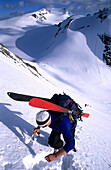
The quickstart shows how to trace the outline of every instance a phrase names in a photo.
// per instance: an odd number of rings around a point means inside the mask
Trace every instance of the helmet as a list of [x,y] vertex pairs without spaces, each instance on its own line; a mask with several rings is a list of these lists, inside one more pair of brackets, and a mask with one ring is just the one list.
[[50,112],[43,110],[45,111],[41,111],[36,114],[36,120],[37,124],[41,127],[46,125],[50,122],[51,118],[50,114],[48,113]]

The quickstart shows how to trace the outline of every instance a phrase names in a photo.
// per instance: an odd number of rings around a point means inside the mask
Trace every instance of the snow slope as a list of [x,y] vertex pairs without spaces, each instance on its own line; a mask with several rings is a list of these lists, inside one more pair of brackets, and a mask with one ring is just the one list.
[[[34,13],[38,16],[36,18],[30,14],[8,20],[0,21],[0,42],[4,44],[6,47],[0,44],[0,106],[1,110],[0,115],[0,128],[4,132],[0,134],[0,169],[31,169],[29,170],[43,169],[47,170],[55,169],[59,170],[72,169],[104,170],[111,169],[111,160],[110,156],[111,150],[111,124],[110,126],[111,116],[110,112],[111,108],[111,69],[103,63],[100,56],[103,45],[97,36],[96,39],[96,53],[94,50],[94,40],[97,33],[104,32],[104,24],[110,29],[110,15],[101,23],[96,16],[90,16],[86,17],[80,16],[70,16],[68,12],[64,12],[53,9],[51,12],[43,10],[42,20],[40,16],[41,11]],[[62,93],[63,91],[68,94],[78,102],[83,108],[85,112],[90,112],[90,117],[87,119],[83,118],[83,122],[78,122],[76,133],[76,145],[77,151],[76,153],[70,152],[66,155],[50,163],[46,162],[44,158],[47,154],[54,151],[47,144],[47,139],[50,133],[50,129],[48,128],[41,130],[41,137],[36,139],[38,141],[33,141],[31,136],[33,129],[36,125],[35,116],[39,109],[30,107],[27,102],[18,102],[11,99],[7,96],[7,91],[12,91],[20,93],[45,97],[50,98],[55,93]],[[15,56],[13,53],[17,54],[19,56]],[[85,108],[85,104],[89,105]],[[82,26],[84,22],[85,27]]]

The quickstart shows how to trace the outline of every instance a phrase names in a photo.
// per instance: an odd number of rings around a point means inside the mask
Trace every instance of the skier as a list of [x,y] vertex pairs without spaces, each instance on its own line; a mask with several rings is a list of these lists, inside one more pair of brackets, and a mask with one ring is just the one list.
[[[48,126],[53,129],[52,130],[51,134],[50,134],[48,142],[50,146],[54,148],[55,150],[55,152],[46,156],[45,159],[50,162],[67,153],[71,150],[73,149],[74,152],[76,152],[75,145],[75,130],[77,123],[77,119],[81,121],[82,121],[82,116],[87,118],[89,117],[89,113],[83,113],[83,111],[80,105],[77,103],[69,96],[64,93],[65,94],[54,94],[51,99],[43,98],[20,94],[16,93],[8,92],[7,94],[13,99],[19,101],[29,101],[29,105],[38,108],[51,109],[47,111],[42,111],[36,114],[36,121],[38,125],[38,127],[34,129],[33,133],[35,134],[39,134],[37,135],[40,136],[40,130],[41,126],[43,128]],[[65,143],[61,140],[61,135],[62,133]],[[58,148],[58,152],[57,150]]]
[[[48,144],[53,148],[55,149],[55,152],[46,156],[45,159],[49,162],[53,161],[59,157],[66,154],[67,153],[71,150],[74,150],[72,151],[76,152],[75,145],[75,138],[74,140],[75,134],[75,129],[77,124],[77,120],[74,120],[72,123],[68,116],[64,116],[53,112],[54,111],[49,111],[43,110],[45,111],[41,111],[36,114],[36,121],[38,125],[38,127],[34,129],[34,133],[37,133],[40,137],[40,128],[44,128],[48,126],[52,129],[52,131],[50,135],[48,140]],[[62,133],[65,143],[61,140],[61,135]]]

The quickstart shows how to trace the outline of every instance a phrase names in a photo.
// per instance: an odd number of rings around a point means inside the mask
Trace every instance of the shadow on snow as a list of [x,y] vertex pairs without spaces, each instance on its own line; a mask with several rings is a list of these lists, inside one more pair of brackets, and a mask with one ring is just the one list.
[[42,54],[43,56],[43,52],[45,52],[47,48],[49,48],[51,44],[52,44],[54,40],[54,36],[56,32],[57,28],[55,25],[53,26],[48,26],[40,28],[34,28],[30,30],[29,30],[24,34],[25,35],[21,37],[16,40],[16,44],[17,48],[24,52],[26,54],[34,58],[34,59],[38,59]]
[[[1,122],[13,132],[20,140],[20,141],[24,143],[25,145],[29,150],[32,155],[35,156],[36,154],[32,148],[31,147],[30,143],[25,143],[25,134],[26,134],[31,137],[32,137],[33,129],[36,128],[25,120],[18,116],[22,115],[22,113],[14,111],[9,110],[6,106],[11,106],[10,104],[4,103],[0,103],[1,112],[0,113],[0,122]],[[46,140],[49,135],[47,132],[41,131],[41,133],[43,136],[44,137],[40,137],[40,139],[36,141],[42,145],[46,145],[47,147],[47,140]],[[18,129],[16,128],[19,128],[20,132],[16,130]]]

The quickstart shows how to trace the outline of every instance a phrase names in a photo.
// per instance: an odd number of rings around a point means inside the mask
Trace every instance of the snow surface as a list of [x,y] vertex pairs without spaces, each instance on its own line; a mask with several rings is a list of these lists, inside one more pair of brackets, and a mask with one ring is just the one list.
[[[0,138],[0,169],[4,170],[13,169],[45,170],[76,170],[107,170],[111,169],[111,98],[111,68],[105,65],[101,59],[103,49],[103,45],[97,36],[97,33],[103,33],[105,32],[110,35],[111,21],[110,13],[102,23],[96,16],[90,16],[86,17],[82,16],[71,16],[68,12],[64,12],[53,9],[52,12],[43,10],[44,16],[47,19],[41,20],[38,10],[36,13],[40,17],[34,18],[32,14],[27,14],[20,17],[13,18],[8,20],[0,21],[0,42],[8,48],[6,48],[0,45],[0,78],[0,127],[1,131]],[[37,96],[50,98],[55,93],[67,93],[81,105],[85,112],[91,113],[89,119],[83,118],[83,122],[78,122],[76,133],[76,144],[77,152],[75,153],[71,151],[64,156],[57,159],[53,162],[48,163],[44,158],[47,154],[54,152],[52,148],[48,146],[47,141],[51,130],[47,128],[41,130],[41,137],[33,141],[32,133],[35,126],[36,128],[35,115],[40,109],[30,107],[27,102],[18,102],[9,98],[7,94],[10,91]],[[19,58],[12,53],[14,53],[20,57]],[[6,53],[2,52],[5,48]],[[86,103],[88,107],[84,107]],[[84,25],[85,27],[80,29]]]

